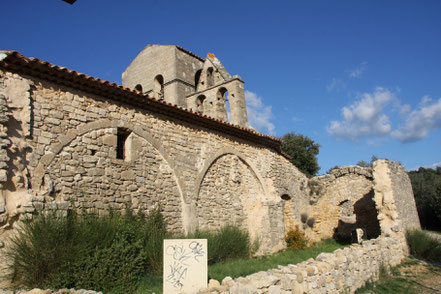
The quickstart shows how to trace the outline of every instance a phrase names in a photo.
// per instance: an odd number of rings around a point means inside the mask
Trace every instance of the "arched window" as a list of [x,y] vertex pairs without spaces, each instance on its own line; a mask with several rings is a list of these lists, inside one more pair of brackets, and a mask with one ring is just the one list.
[[130,131],[124,128],[117,128],[117,143],[116,154],[116,158],[119,159],[127,160],[128,152],[126,145],[127,140],[131,133]]
[[142,85],[138,84],[134,87],[136,88],[134,89],[140,92],[142,92]]
[[200,78],[202,71],[201,69],[197,71],[195,75],[195,90],[197,90],[197,88]]
[[204,102],[206,98],[204,95],[201,95],[197,97],[196,102],[196,112],[200,113],[204,113]]
[[154,80],[154,97],[158,99],[164,99],[164,79],[162,75],[157,75]]
[[219,88],[219,89],[217,93],[217,100],[226,99],[227,99],[228,94],[228,90],[224,87],[223,87]]
[[224,121],[229,121],[229,109],[227,108],[228,104],[228,98],[227,100],[228,95],[228,91],[225,87],[221,87],[218,91],[216,97],[217,97],[216,106],[216,113],[215,117]]
[[209,88],[213,86],[214,86],[214,79],[213,68],[211,67],[210,66],[207,70],[207,88]]

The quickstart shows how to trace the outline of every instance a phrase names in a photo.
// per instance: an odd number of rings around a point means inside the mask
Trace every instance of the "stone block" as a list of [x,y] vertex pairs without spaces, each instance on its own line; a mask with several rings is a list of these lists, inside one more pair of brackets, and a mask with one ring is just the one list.
[[8,178],[8,174],[7,170],[1,169],[0,172],[0,182],[6,182]]
[[108,136],[103,136],[102,141],[103,139],[103,144],[108,145],[114,147],[118,146],[117,145],[117,136],[111,135],[106,135]]
[[121,172],[121,179],[124,180],[133,180],[135,179],[135,175],[133,171],[134,170],[129,170]]

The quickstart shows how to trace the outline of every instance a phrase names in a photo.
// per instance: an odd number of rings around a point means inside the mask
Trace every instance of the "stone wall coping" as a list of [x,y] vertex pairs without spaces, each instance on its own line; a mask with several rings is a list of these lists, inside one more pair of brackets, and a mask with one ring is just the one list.
[[364,176],[369,179],[373,179],[372,168],[368,167],[362,167],[354,165],[349,165],[351,166],[346,166],[332,169],[328,174],[314,177],[311,179],[313,180],[321,182],[327,182],[335,180],[337,178],[344,176],[344,175],[353,174]]
[[112,101],[151,111],[155,113],[179,119],[179,120],[230,135],[268,147],[283,155],[280,149],[281,139],[260,133],[251,129],[242,127],[205,115],[188,110],[176,105],[144,95],[140,91],[134,90],[90,76],[34,58],[28,58],[15,51],[0,51],[0,68],[12,72],[27,75],[44,80],[80,90],[85,92],[101,96]]

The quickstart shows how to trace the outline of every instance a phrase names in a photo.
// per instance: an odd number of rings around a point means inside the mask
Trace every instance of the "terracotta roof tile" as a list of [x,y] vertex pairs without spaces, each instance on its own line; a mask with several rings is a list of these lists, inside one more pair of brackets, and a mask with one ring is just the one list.
[[[24,74],[54,82],[113,100],[161,114],[179,119],[186,122],[217,131],[269,147],[282,154],[280,150],[280,145],[282,140],[271,136],[265,135],[251,129],[245,128],[185,109],[179,106],[149,97],[136,90],[131,89],[72,70],[62,67],[34,58],[28,58],[15,51],[0,51],[0,67],[8,71]],[[190,54],[191,52],[177,46],[181,50],[183,50]]]

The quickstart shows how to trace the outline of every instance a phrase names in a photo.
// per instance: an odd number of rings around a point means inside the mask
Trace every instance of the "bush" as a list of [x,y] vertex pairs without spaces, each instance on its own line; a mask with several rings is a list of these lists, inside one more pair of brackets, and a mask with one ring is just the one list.
[[303,232],[298,229],[298,227],[295,227],[297,228],[291,230],[286,234],[285,239],[285,240],[287,244],[287,248],[291,250],[298,249],[304,249],[308,247],[309,245],[309,241]]
[[418,258],[424,259],[430,261],[441,262],[441,239],[437,239],[436,237],[430,235],[426,232],[421,230],[412,230],[406,232],[406,238],[412,255]]
[[209,231],[198,231],[192,234],[187,235],[186,238],[194,238],[207,239],[208,247],[208,264],[212,264],[240,258],[249,258],[257,249],[258,245],[257,243],[251,244],[249,233],[233,225],[226,225],[219,230],[211,232]]
[[12,240],[12,246],[8,253],[11,263],[11,277],[13,282],[18,283],[30,288],[85,288],[107,292],[122,293],[133,292],[140,276],[147,271],[158,273],[162,271],[162,240],[167,236],[165,224],[158,207],[147,216],[140,214],[134,215],[132,211],[127,210],[124,216],[112,213],[108,216],[85,215],[80,217],[73,213],[64,218],[59,218],[54,215],[40,215],[31,220],[25,221],[18,236]]

